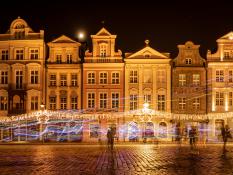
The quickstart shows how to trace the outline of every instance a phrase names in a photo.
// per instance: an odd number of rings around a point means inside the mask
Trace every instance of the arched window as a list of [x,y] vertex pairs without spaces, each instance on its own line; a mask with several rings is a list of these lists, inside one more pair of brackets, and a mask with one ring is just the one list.
[[162,138],[167,138],[167,124],[164,122],[160,122],[159,125],[159,137]]
[[139,136],[139,131],[138,124],[135,122],[130,122],[128,125],[128,137],[130,141],[137,141]]
[[20,98],[20,96],[16,95],[13,97],[13,108],[17,110],[23,109],[23,104]]
[[147,122],[145,123],[145,127],[144,136],[147,137],[154,137],[154,124],[151,122]]

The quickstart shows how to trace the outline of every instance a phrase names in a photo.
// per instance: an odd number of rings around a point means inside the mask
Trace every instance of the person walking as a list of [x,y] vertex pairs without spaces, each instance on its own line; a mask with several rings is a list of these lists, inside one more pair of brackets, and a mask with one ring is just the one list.
[[227,152],[226,147],[226,143],[227,145],[228,138],[232,138],[232,137],[229,126],[227,125],[226,124],[224,128],[224,125],[222,125],[221,129],[221,133],[223,141],[223,153]]
[[111,129],[112,128],[108,128],[107,133],[107,144],[109,149],[111,145],[111,136],[112,138],[111,134],[112,136]]
[[108,148],[112,148],[110,149],[113,150],[114,142],[115,135],[115,131],[113,127],[111,127],[108,129],[107,136]]

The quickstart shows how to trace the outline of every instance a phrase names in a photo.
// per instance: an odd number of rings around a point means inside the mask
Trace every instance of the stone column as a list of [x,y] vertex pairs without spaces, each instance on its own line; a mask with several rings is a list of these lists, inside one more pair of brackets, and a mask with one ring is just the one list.
[[138,77],[138,83],[139,91],[138,95],[139,97],[139,102],[138,109],[144,108],[143,107],[144,100],[143,85],[143,66],[141,65],[139,66]]
[[125,74],[125,111],[129,111],[129,67],[130,66],[126,65]]
[[167,86],[166,84],[167,87],[166,94],[166,110],[167,112],[171,112],[171,67],[169,66],[167,66],[166,77],[167,81],[166,82]]
[[212,101],[211,105],[212,111],[211,109],[212,113],[214,111],[216,111],[216,103],[215,105],[216,99],[216,93],[213,89],[212,92],[212,98],[211,103]]
[[157,110],[157,77],[156,70],[156,66],[152,66],[153,76],[152,84],[153,84],[152,100],[152,106],[154,110]]
[[229,109],[228,96],[228,91],[224,92],[224,105],[225,111],[228,111]]
[[83,120],[83,142],[89,142],[90,141],[90,137],[89,132],[90,134],[89,126],[89,122],[87,120]]

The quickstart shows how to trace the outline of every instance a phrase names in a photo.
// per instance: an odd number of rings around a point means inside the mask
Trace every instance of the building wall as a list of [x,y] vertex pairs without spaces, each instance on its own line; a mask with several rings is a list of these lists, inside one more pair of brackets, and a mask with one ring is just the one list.
[[[217,44],[218,48],[216,52],[212,53],[208,49],[207,55],[207,59],[208,75],[207,73],[208,81],[208,114],[212,114],[212,117],[210,118],[212,126],[213,126],[212,133],[213,136],[216,136],[219,131],[222,124],[227,124],[233,127],[232,119],[228,117],[222,117],[222,115],[217,115],[217,113],[223,113],[232,112],[233,109],[232,98],[231,98],[233,90],[232,74],[233,66],[233,31],[217,39]],[[221,70],[221,76],[219,74]]]
[[[83,66],[83,108],[85,113],[90,114],[101,114],[103,117],[93,121],[89,125],[85,123],[84,129],[86,132],[84,132],[84,140],[86,141],[90,139],[94,141],[106,139],[107,128],[111,126],[116,127],[117,137],[122,140],[122,136],[120,136],[119,127],[123,122],[123,114],[120,118],[114,117],[114,112],[124,112],[124,65],[121,51],[119,50],[116,51],[115,44],[116,35],[113,35],[103,28],[95,35],[91,35],[92,41],[92,51],[86,50]],[[90,138],[88,132],[90,130],[91,130],[91,124],[95,124],[99,126],[101,130],[101,134],[96,138]],[[119,97],[114,100],[119,100],[117,108],[113,108],[112,103],[114,101],[112,93],[119,93]],[[94,93],[94,106],[88,106],[88,94]],[[114,84],[112,81],[112,73],[119,73],[119,82]],[[100,98],[103,93],[107,94],[106,99],[106,106],[102,105],[101,107],[101,100]],[[107,73],[107,82],[100,82],[101,73]],[[88,74],[94,73],[94,82],[88,82]],[[110,118],[104,116],[106,115],[111,116]]]
[[[178,45],[179,51],[179,55],[173,60],[172,81],[172,112],[178,114],[206,114],[206,76],[205,61],[199,54],[199,45],[195,45],[189,41],[182,45]],[[195,82],[194,77],[195,75],[199,75],[199,81]],[[181,81],[181,75],[185,76],[183,83]],[[181,102],[181,98],[185,98],[185,102]],[[185,103],[184,107],[185,108],[181,107],[181,103]],[[199,98],[197,102],[195,98]],[[200,102],[198,107],[198,101]]]
[[[44,31],[42,30],[37,33],[33,31],[23,19],[19,18],[13,21],[10,26],[9,30],[4,34],[0,34],[0,64],[1,70],[0,97],[3,97],[7,107],[5,109],[7,110],[0,110],[0,116],[14,115],[29,112],[40,109],[40,104],[45,102],[45,54]],[[23,82],[19,81],[21,85],[18,87],[16,84],[17,79],[16,74],[17,71],[22,71],[22,81]],[[7,82],[5,85],[2,81],[3,76],[4,72],[7,72]],[[35,78],[32,78],[32,74],[35,74]],[[32,105],[32,97],[34,101]],[[9,52],[6,55],[5,51]],[[17,52],[23,52],[18,54]]]
[[[47,82],[47,89],[46,100],[47,98],[46,108],[52,110],[65,110],[63,109],[72,110],[70,109],[77,110],[81,110],[81,104],[82,99],[81,88],[82,82],[81,80],[82,76],[81,65],[79,55],[79,47],[81,44],[63,35],[60,37],[48,43],[49,49],[49,55],[47,67],[47,74],[46,78]],[[52,74],[56,76],[56,83],[54,84],[51,83],[52,77],[51,79]],[[63,84],[61,78],[64,74],[66,77],[66,84]],[[52,106],[51,98],[54,98],[55,96],[56,106]],[[64,96],[66,99],[66,103],[65,101],[66,106],[60,104]],[[75,81],[78,83],[72,83],[72,76],[76,75]],[[72,98],[77,98],[77,102],[74,102],[72,108]],[[58,56],[61,61],[62,62],[58,63]],[[74,104],[77,103],[77,105]]]

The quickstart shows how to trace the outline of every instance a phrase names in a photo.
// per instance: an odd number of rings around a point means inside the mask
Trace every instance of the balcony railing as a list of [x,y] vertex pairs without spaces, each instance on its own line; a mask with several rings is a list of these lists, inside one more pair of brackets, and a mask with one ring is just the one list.
[[106,57],[102,57],[98,58],[93,58],[87,59],[86,57],[85,62],[88,63],[121,63],[124,61],[120,58],[118,59],[114,59]]

